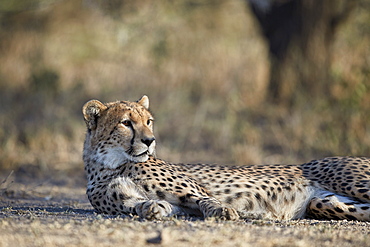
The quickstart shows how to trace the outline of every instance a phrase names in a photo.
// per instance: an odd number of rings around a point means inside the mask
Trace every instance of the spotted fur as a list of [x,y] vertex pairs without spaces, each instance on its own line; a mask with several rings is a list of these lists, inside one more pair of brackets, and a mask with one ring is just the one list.
[[149,110],[149,99],[144,95],[138,102],[123,101],[104,104],[96,100],[89,101],[82,107],[87,129],[83,157],[88,181],[87,194],[92,205],[98,212],[111,215],[132,214],[148,219],[158,219],[174,215],[192,215],[206,217],[214,217],[226,220],[236,220],[240,218],[295,219],[306,217],[321,219],[341,219],[370,221],[370,158],[338,157],[326,158],[299,165],[226,166],[203,164],[173,164],[154,157],[155,139],[153,132],[153,117]]

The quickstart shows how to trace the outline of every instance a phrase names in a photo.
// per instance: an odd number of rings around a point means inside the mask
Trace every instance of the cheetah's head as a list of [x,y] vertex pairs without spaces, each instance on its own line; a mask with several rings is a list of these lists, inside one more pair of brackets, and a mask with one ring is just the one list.
[[143,162],[147,160],[149,155],[153,154],[155,150],[155,138],[153,132],[153,117],[149,110],[149,101],[148,97],[144,95],[141,99],[135,102],[123,101],[113,102],[104,104],[97,100],[90,100],[84,105],[82,110],[87,129],[86,137],[84,145],[84,161],[87,162],[93,161],[107,168],[113,169],[129,161],[138,162]]

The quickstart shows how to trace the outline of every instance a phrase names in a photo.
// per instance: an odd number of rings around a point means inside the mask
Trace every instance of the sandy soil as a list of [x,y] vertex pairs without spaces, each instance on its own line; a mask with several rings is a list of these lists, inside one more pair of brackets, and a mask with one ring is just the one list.
[[221,222],[197,219],[171,219],[160,221],[146,221],[127,216],[111,217],[96,214],[90,205],[85,195],[85,182],[82,172],[49,171],[52,176],[40,176],[38,172],[32,171],[32,167],[25,170],[20,169],[14,173],[6,172],[1,172],[0,203],[0,246],[110,246],[114,245],[129,246],[272,246],[370,246],[370,222],[340,221],[324,221],[308,220],[286,221],[243,220],[236,222]]

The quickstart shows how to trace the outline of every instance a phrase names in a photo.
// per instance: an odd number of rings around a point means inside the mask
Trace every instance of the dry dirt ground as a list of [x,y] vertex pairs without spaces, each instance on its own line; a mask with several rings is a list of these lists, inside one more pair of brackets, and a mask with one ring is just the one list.
[[236,222],[221,222],[197,219],[171,219],[160,221],[146,221],[127,216],[112,217],[96,214],[90,205],[85,195],[85,180],[82,171],[47,171],[42,171],[50,176],[39,175],[39,169],[31,166],[26,169],[21,168],[12,173],[1,171],[0,176],[1,181],[0,194],[0,246],[110,246],[114,245],[127,246],[270,246],[370,246],[370,223],[366,222],[344,221],[327,221],[305,220],[283,221],[242,220]]

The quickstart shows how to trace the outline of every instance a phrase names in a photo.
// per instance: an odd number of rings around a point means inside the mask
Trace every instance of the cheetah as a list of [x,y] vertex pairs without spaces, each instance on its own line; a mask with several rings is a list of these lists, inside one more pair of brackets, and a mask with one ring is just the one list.
[[193,216],[226,220],[235,220],[248,218],[284,220],[305,218],[370,221],[370,158],[360,157],[335,157],[320,159],[297,165],[263,165],[233,166],[210,164],[173,164],[155,157],[156,140],[153,131],[153,116],[149,110],[149,99],[145,95],[136,102],[122,101],[103,103],[97,100],[87,101],[82,110],[87,129],[83,152],[83,157],[87,179],[87,197],[97,212],[110,215],[136,215],[147,220],[157,220],[173,216]]

